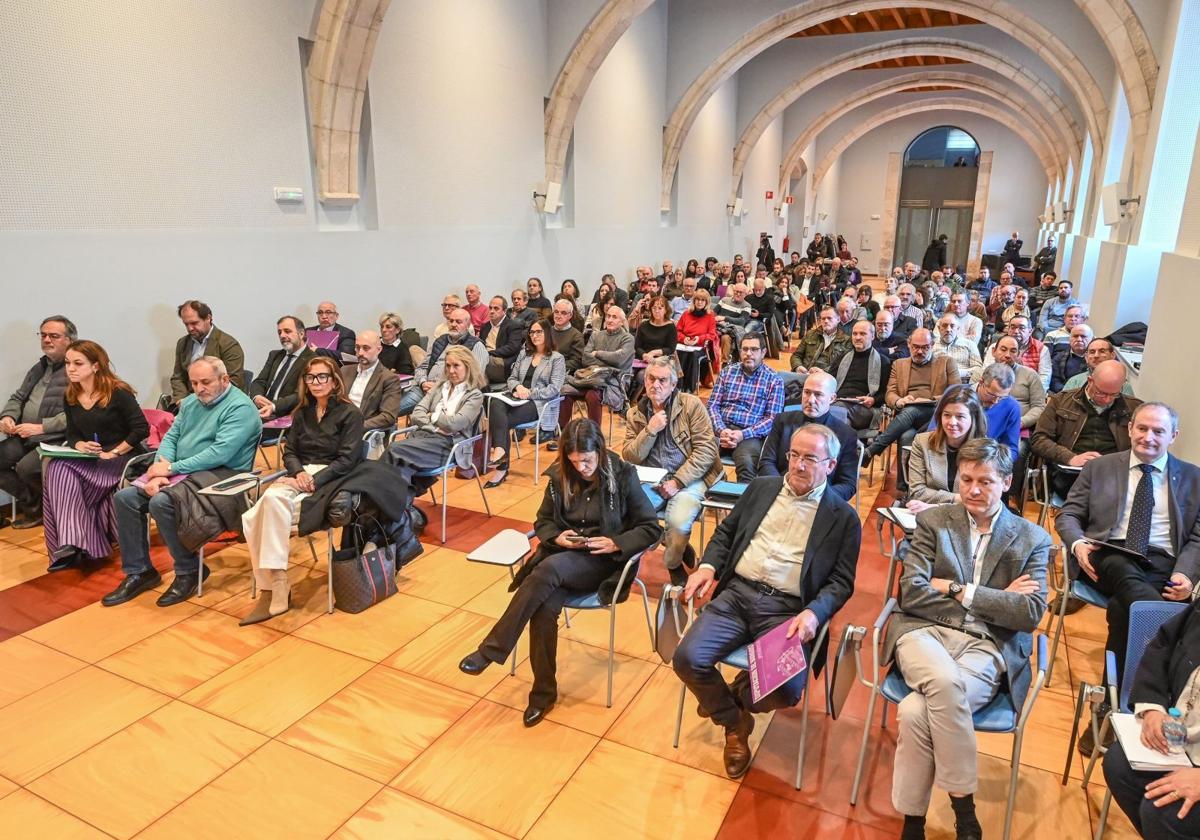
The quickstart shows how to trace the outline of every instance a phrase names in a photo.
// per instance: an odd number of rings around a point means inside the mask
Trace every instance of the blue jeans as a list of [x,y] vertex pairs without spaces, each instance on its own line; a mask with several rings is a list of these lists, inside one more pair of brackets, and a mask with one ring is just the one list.
[[[808,669],[796,675],[757,703],[752,703],[748,678],[742,671],[730,687],[714,667],[726,656],[800,613],[805,605],[798,596],[760,593],[754,586],[735,575],[729,584],[703,610],[680,642],[672,661],[674,670],[716,724],[728,727],[737,723],[741,709],[762,712],[794,706],[802,697],[808,674]],[[805,648],[806,659],[812,661],[811,648]]]
[[397,415],[402,417],[409,415],[425,395],[425,393],[419,385],[414,385],[403,392]]
[[199,555],[184,548],[178,539],[174,505],[170,497],[162,491],[152,497],[146,496],[138,487],[127,487],[114,494],[114,505],[123,572],[127,575],[146,573],[153,569],[149,556],[147,525],[147,515],[153,517],[159,532],[174,561],[176,574],[197,575],[199,570]]
[[703,480],[685,486],[673,497],[666,501],[647,484],[642,485],[644,491],[656,511],[662,511],[662,515],[668,530],[676,531],[685,534],[690,534],[694,523],[701,513],[701,503],[704,498],[707,488]]

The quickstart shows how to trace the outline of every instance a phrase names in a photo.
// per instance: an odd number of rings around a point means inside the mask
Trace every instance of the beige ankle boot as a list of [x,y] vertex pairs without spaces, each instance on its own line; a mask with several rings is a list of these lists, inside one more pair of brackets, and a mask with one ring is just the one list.
[[282,614],[290,609],[290,581],[285,570],[271,570],[271,598],[269,608],[269,612],[272,617]]
[[269,610],[271,599],[271,591],[264,589],[260,591],[259,596],[251,612],[239,622],[239,626],[246,626],[263,622],[273,617]]

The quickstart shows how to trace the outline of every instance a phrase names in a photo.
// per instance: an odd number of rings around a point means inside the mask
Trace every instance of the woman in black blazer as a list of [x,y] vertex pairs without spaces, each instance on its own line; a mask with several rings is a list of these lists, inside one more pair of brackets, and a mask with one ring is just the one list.
[[662,536],[657,516],[638,479],[636,469],[608,450],[599,426],[587,419],[576,419],[567,426],[560,443],[558,462],[547,471],[548,482],[534,527],[540,544],[509,587],[517,591],[503,615],[478,648],[460,662],[460,671],[475,676],[491,664],[507,660],[527,624],[530,632],[530,658],[534,681],[523,719],[526,727],[539,723],[557,700],[556,667],[557,620],[566,598],[579,592],[598,591],[601,603],[615,603],[627,597],[632,578],[625,579],[622,593],[614,591],[626,561],[653,545]]

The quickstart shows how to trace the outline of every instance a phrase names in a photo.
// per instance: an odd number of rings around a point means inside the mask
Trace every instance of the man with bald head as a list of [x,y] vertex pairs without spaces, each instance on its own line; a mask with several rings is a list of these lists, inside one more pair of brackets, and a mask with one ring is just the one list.
[[784,476],[788,470],[788,445],[797,429],[809,424],[817,424],[828,427],[838,439],[841,447],[834,472],[828,477],[828,489],[844,501],[849,501],[857,491],[858,475],[857,450],[857,435],[850,426],[830,414],[830,409],[837,397],[837,383],[832,375],[816,369],[806,377],[802,390],[801,409],[782,412],[775,417],[761,452],[757,476]]
[[471,334],[469,313],[460,308],[452,311],[448,317],[449,331],[433,342],[428,353],[415,368],[413,386],[405,391],[398,412],[399,416],[407,416],[427,393],[441,380],[444,370],[446,349],[452,345],[462,345],[471,351],[482,370],[486,369],[489,360],[487,348],[483,341]]
[[1099,363],[1090,374],[1084,387],[1076,390],[1066,390],[1051,396],[1031,435],[1030,447],[1051,470],[1051,482],[1055,492],[1065,499],[1083,466],[1093,459],[1130,448],[1129,425],[1134,410],[1142,401],[1122,394],[1127,378],[1127,372],[1123,362],[1112,360]]
[[304,324],[295,316],[283,316],[277,320],[277,332],[280,348],[270,352],[258,375],[251,383],[247,392],[258,410],[260,418],[265,421],[290,414],[298,402],[298,386],[304,367],[315,353],[307,346]]
[[896,412],[884,430],[871,441],[864,456],[863,466],[897,440],[905,442],[915,436],[917,430],[924,430],[932,417],[935,404],[947,387],[962,382],[956,362],[948,355],[933,357],[933,336],[929,330],[921,328],[914,331],[908,340],[909,358],[897,360],[892,366],[885,401]]
[[380,335],[375,331],[369,330],[357,334],[355,345],[356,364],[342,367],[341,375],[347,395],[363,415],[365,432],[376,429],[392,429],[398,419],[403,389],[397,375],[378,361],[382,346]]
[[852,351],[844,354],[832,373],[836,376],[837,403],[846,410],[849,424],[855,431],[869,428],[874,418],[874,410],[883,406],[892,363],[890,358],[874,346],[875,328],[869,321],[859,320],[854,323],[851,332]]
[[[336,349],[336,356],[340,365],[342,355],[353,355],[356,336],[355,332],[339,323],[340,316],[336,304],[331,301],[323,301],[318,304],[316,312],[317,320],[316,332],[336,332],[338,336],[338,343]],[[329,355],[335,355],[333,351],[324,351]]]

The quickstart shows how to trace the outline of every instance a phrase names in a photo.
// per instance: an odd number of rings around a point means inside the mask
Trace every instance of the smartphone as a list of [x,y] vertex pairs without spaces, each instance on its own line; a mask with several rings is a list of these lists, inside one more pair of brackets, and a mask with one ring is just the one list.
[[567,542],[578,545],[586,544],[588,538],[583,536],[577,535],[572,535],[567,537]]

